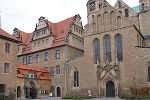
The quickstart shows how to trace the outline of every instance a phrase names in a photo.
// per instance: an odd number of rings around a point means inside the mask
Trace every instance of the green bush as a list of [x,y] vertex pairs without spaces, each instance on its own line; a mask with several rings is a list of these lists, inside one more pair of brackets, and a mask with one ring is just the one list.
[[4,100],[4,97],[1,93],[0,96],[0,100]]
[[82,99],[91,99],[96,97],[92,96],[84,95],[80,95],[78,96],[65,96],[61,98],[64,99],[75,99],[73,100]]

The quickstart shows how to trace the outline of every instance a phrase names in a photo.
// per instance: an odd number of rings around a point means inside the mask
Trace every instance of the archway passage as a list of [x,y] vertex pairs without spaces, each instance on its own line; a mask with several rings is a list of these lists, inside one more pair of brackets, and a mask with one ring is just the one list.
[[61,97],[61,91],[60,87],[57,87],[57,97]]
[[115,87],[114,82],[110,81],[106,83],[106,97],[115,97]]
[[30,99],[30,98],[34,99],[37,98],[37,93],[36,84],[32,81],[31,81],[27,84],[25,85],[27,85],[26,88],[26,98]]
[[19,85],[17,88],[17,98],[20,98],[21,96],[21,87]]

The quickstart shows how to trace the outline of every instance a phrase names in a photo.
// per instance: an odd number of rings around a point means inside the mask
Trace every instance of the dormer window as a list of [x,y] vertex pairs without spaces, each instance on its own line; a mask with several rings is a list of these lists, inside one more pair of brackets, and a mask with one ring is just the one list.
[[92,2],[89,4],[90,8],[90,12],[91,11],[95,10],[95,2],[96,1]]
[[38,32],[37,31],[36,36],[40,36],[40,34],[42,33]]
[[43,30],[42,33],[43,36],[46,32],[46,30]]

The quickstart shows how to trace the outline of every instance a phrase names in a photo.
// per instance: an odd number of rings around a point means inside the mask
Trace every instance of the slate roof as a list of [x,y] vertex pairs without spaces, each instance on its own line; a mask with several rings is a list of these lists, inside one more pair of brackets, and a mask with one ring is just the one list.
[[27,75],[30,71],[34,71],[37,76],[38,79],[43,80],[51,80],[48,70],[45,68],[41,68],[33,66],[29,66],[20,64],[18,65],[17,66],[17,70],[21,73],[17,73],[17,77],[22,78],[27,78],[26,73]]

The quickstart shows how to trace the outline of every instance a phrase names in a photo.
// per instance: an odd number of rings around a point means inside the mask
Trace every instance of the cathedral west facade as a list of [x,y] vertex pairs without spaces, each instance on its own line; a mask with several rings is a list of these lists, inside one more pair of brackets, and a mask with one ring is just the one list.
[[[88,22],[83,29],[81,18],[79,14],[57,23],[53,23],[49,21],[44,17],[41,16],[38,20],[35,29],[32,33],[26,33],[16,28],[14,30],[13,36],[4,35],[4,37],[9,37],[4,39],[8,40],[8,39],[16,43],[18,50],[13,51],[17,55],[11,55],[15,57],[15,62],[8,61],[15,64],[11,65],[12,69],[16,70],[17,74],[14,78],[14,86],[8,85],[5,79],[2,83],[6,85],[6,90],[10,91],[8,87],[13,87],[16,93],[17,97],[34,98],[45,96],[48,96],[50,92],[53,96],[60,97],[68,95],[86,95],[90,92],[93,96],[106,97],[118,97],[125,94],[131,94],[131,88],[138,87],[149,86],[150,78],[150,58],[149,54],[150,42],[149,43],[150,37],[150,24],[149,20],[150,16],[150,0],[140,0],[138,6],[131,8],[125,3],[121,0],[118,0],[113,8],[106,0],[88,0],[87,5],[87,16]],[[14,74],[15,70],[13,73],[7,73],[7,75]],[[9,70],[7,66],[3,68]]]

